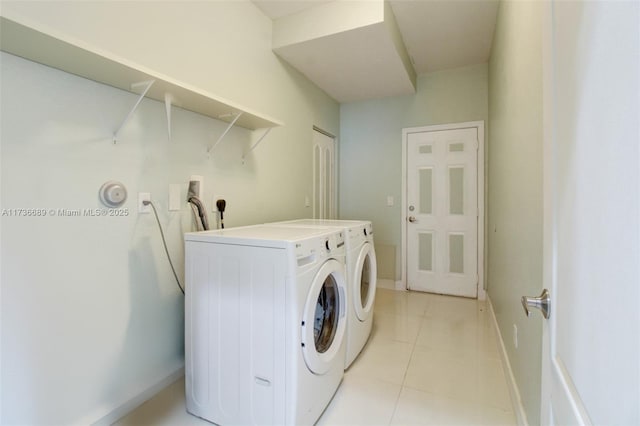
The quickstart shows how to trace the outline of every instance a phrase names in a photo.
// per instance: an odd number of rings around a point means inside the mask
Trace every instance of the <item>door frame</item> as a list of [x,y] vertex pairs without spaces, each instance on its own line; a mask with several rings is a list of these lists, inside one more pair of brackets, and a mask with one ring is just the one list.
[[[555,206],[554,201],[555,197],[554,180],[555,176],[554,145],[554,86],[553,63],[553,8],[552,1],[542,5],[542,95],[543,172],[543,237],[542,258],[543,264],[542,287],[548,289],[552,295],[556,295],[555,268],[555,254],[556,246],[554,212]],[[541,424],[552,425],[551,403],[550,399],[552,384],[550,355],[551,351],[550,332],[550,322],[545,320],[542,323],[541,361],[540,418]],[[552,298],[551,312],[555,314],[555,298]]]
[[406,128],[402,128],[402,186],[401,229],[402,242],[400,250],[401,254],[401,280],[400,287],[407,291],[407,198],[407,149],[408,135],[412,133],[419,133],[433,131],[455,130],[473,128],[477,129],[478,139],[477,164],[477,200],[478,204],[477,243],[477,264],[478,268],[477,299],[486,300],[485,279],[484,275],[485,271],[484,251],[485,247],[485,159],[485,138],[484,121],[473,121],[469,122],[453,123]]
[[316,203],[317,193],[320,189],[316,187],[315,174],[316,163],[315,160],[315,146],[314,137],[316,132],[332,139],[333,141],[333,149],[332,164],[330,176],[333,186],[333,191],[330,196],[329,217],[323,219],[334,219],[338,217],[338,212],[339,208],[338,204],[339,196],[338,192],[339,182],[338,183],[339,176],[338,172],[339,158],[339,153],[338,138],[334,135],[314,125],[312,127],[313,132],[312,133],[312,171],[313,175],[312,180],[312,199],[309,206],[306,207],[312,207],[312,215],[314,219],[321,219],[316,217],[316,208],[320,211],[321,206],[317,206]]

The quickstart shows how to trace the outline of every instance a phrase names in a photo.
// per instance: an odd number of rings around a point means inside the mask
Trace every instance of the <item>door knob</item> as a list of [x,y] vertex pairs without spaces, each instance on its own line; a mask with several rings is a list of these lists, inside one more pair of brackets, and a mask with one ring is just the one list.
[[526,315],[529,316],[530,314],[529,308],[535,308],[540,310],[544,318],[548,319],[550,315],[551,302],[549,293],[547,289],[544,289],[539,297],[530,297],[524,296],[521,298],[521,302]]
[[408,219],[409,222],[413,223],[417,222],[417,219],[413,216],[409,216]]

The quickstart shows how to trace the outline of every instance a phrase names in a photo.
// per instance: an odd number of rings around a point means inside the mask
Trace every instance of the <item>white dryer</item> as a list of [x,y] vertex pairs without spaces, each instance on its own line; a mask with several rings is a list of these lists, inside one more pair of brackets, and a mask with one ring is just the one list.
[[336,391],[344,374],[346,314],[346,291],[344,233],[336,229],[287,228],[260,225],[255,226],[185,234],[186,257],[185,342],[186,398],[187,412],[220,425],[253,425],[257,424],[310,425],[317,421]]
[[370,335],[373,323],[374,308],[377,280],[377,272],[376,259],[374,247],[372,222],[368,221],[344,220],[303,219],[289,221],[278,222],[271,225],[297,227],[334,228],[345,230],[347,256],[346,254],[347,287],[348,315],[346,339],[345,370],[351,365],[365,345]]

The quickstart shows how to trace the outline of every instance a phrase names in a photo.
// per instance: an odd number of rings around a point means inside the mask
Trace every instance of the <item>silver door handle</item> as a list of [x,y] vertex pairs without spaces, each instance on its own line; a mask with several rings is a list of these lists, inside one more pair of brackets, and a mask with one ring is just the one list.
[[413,223],[417,222],[417,219],[413,216],[409,216],[408,219],[409,222]]
[[528,308],[535,308],[540,310],[544,318],[548,319],[550,315],[551,302],[549,293],[547,289],[544,289],[539,297],[530,297],[524,296],[521,298],[521,302],[526,315],[529,316],[530,312]]

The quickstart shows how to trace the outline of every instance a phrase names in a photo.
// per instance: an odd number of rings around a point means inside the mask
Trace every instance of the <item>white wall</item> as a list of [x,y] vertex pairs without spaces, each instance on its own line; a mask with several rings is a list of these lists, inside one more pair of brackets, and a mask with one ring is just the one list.
[[[418,87],[415,95],[344,104],[340,106],[341,129],[340,152],[339,215],[341,219],[362,219],[372,220],[375,232],[376,249],[379,265],[378,273],[381,278],[401,280],[400,251],[401,241],[402,129],[406,127],[484,120],[488,120],[487,63],[457,69],[418,75]],[[387,195],[395,198],[393,207],[387,206]]]
[[225,221],[230,226],[311,215],[310,209],[304,207],[304,197],[311,194],[311,141],[313,124],[339,134],[339,106],[311,83],[271,53],[271,23],[251,2],[2,2],[2,12],[19,14],[181,80],[283,121],[286,126],[273,130],[243,165],[239,159],[249,143],[249,132],[234,128],[208,160],[204,150],[223,131],[227,124],[178,109],[173,110],[173,141],[167,141],[163,104],[145,99],[115,146],[108,138],[136,100],[137,96],[1,53],[1,208],[79,209],[100,207],[96,192],[105,180],[118,179],[128,187],[128,217],[2,217],[2,300],[2,424],[62,424],[95,422],[132,396],[180,369],[183,364],[183,297],[175,286],[152,214],[138,215],[135,208],[138,191],[150,192],[158,208],[171,253],[181,276],[183,269],[182,232],[191,228],[190,212],[185,204],[180,212],[168,212],[168,184],[179,183],[184,197],[190,174],[205,176],[205,204],[212,211],[214,195],[222,195],[229,201]]
[[[500,3],[489,68],[489,160],[488,211],[488,292],[492,302],[529,423],[533,425],[540,423],[541,329],[542,321],[524,316],[519,300],[523,295],[538,296],[542,289],[542,46],[541,4],[536,2],[518,2],[506,1]],[[513,325],[518,329],[518,349],[513,344]]]

